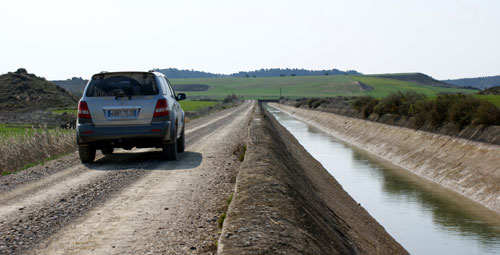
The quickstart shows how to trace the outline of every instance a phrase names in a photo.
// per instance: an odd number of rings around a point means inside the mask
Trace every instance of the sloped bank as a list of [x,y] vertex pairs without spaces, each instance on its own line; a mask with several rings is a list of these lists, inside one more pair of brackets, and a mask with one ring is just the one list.
[[234,193],[218,244],[218,254],[403,254],[407,253],[368,213],[349,196],[329,173],[296,141],[294,137],[273,118],[267,111],[257,108],[249,129],[249,138],[245,159],[238,174]]
[[407,128],[394,126],[317,111],[296,108],[283,105],[273,104],[271,105],[326,132],[346,142],[375,154],[418,175],[437,183],[481,204],[494,211],[500,213],[500,146],[473,141],[459,138],[419,131]]

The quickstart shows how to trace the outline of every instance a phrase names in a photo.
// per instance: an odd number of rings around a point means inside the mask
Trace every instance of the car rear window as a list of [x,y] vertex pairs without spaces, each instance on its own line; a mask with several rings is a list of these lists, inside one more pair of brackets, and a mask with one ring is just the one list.
[[147,73],[116,73],[114,74],[110,73],[108,74],[99,74],[93,76],[86,93],[86,97],[106,97],[129,96],[136,96],[157,95],[159,92],[155,77],[153,74]]

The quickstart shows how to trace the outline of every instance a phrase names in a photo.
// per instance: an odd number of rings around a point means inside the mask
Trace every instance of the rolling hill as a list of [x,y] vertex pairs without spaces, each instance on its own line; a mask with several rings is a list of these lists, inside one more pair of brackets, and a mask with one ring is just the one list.
[[441,81],[435,79],[425,74],[421,73],[396,73],[394,74],[383,74],[369,75],[371,76],[385,78],[398,80],[410,82],[439,87],[452,88],[458,87],[457,86]]
[[[421,73],[408,73],[402,74],[358,75],[321,75],[315,76],[301,75],[278,77],[226,77],[184,78],[173,78],[169,77],[176,91],[186,93],[190,98],[203,97],[222,98],[230,93],[253,99],[258,98],[279,98],[281,90],[281,96],[293,98],[314,97],[351,96],[369,95],[380,98],[385,96],[392,92],[404,90],[413,90],[427,95],[431,97],[441,92],[450,93],[473,93],[477,91],[458,87],[436,80],[431,77]],[[59,85],[80,96],[87,81],[80,78],[74,78],[63,81],[54,81]]]
[[76,107],[78,100],[78,98],[64,89],[45,79],[28,73],[25,69],[21,68],[14,72],[10,72],[6,74],[0,75],[0,112],[15,111],[44,110],[53,108]]
[[[183,90],[182,86],[190,87],[194,84],[199,85],[199,84],[208,85],[208,89],[199,91],[193,91],[185,92],[191,97],[221,97],[232,93],[249,98],[279,98],[281,89],[281,96],[293,98],[314,97],[351,96],[370,95],[376,97],[382,97],[388,95],[389,93],[404,90],[413,90],[431,96],[441,92],[452,93],[473,93],[477,91],[450,86],[446,87],[439,82],[429,77],[427,80],[420,79],[419,82],[411,81],[412,77],[404,80],[404,74],[401,74],[398,80],[379,76],[351,75],[305,76],[269,77],[263,78],[258,77],[238,78],[212,78],[190,79],[171,79],[171,82],[175,85],[178,90]],[[426,81],[432,81],[431,84],[425,84]]]

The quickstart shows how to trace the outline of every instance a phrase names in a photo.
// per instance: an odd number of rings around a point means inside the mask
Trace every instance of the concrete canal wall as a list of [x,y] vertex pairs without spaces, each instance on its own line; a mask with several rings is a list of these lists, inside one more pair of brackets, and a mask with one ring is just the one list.
[[237,177],[234,195],[230,204],[218,244],[218,254],[393,254],[408,254],[405,250],[355,201],[346,193],[338,183],[297,141],[288,131],[277,122],[271,114],[259,107],[256,111],[249,127],[249,135],[245,157]]

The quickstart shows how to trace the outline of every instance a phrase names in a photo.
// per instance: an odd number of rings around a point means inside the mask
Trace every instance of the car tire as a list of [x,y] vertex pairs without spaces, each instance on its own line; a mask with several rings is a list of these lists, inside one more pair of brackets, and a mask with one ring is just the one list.
[[162,150],[163,148],[163,154],[165,159],[168,160],[176,160],[177,158],[177,149],[178,151],[177,144],[177,139],[173,139],[173,142],[169,144],[164,144]]
[[82,163],[91,163],[94,161],[96,153],[96,149],[91,147],[92,146],[81,146],[79,145],[78,147],[80,159]]
[[114,149],[113,147],[105,147],[101,149],[101,152],[105,155],[109,155],[113,153]]
[[177,144],[177,152],[184,152],[185,148],[185,137],[184,126],[181,133],[181,137],[179,139],[178,137]]

